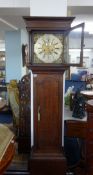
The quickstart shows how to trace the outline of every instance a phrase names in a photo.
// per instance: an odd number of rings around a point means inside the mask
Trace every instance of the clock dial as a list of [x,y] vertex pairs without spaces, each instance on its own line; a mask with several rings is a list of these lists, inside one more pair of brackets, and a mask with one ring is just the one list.
[[34,53],[35,53],[37,58],[41,61],[45,63],[52,63],[58,60],[62,54],[63,49],[63,45],[60,39],[56,36],[52,34],[44,34],[40,36],[37,40],[34,45]]

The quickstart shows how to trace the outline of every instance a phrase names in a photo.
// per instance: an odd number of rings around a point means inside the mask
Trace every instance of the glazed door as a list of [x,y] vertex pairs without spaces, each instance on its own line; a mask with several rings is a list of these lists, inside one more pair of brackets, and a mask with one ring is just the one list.
[[60,145],[61,147],[62,133],[62,92],[62,79],[63,75],[62,74],[58,75],[54,74],[50,75],[44,74],[37,74],[34,78],[34,136],[35,146],[37,149],[52,150],[59,149]]

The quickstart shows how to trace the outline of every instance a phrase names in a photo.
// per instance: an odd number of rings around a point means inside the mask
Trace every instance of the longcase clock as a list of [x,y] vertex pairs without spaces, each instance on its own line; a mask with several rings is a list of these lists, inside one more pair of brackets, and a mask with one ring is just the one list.
[[[30,170],[32,175],[48,175],[52,174],[56,175],[56,174],[60,175],[65,174],[66,170],[66,159],[64,155],[63,146],[62,148],[63,124],[63,75],[65,71],[69,68],[69,66],[73,64],[69,60],[69,49],[68,42],[70,46],[69,35],[71,38],[71,32],[72,30],[70,26],[72,21],[74,20],[74,17],[24,17],[29,36],[29,63],[27,66],[33,73],[33,105],[34,111],[33,109],[34,129],[34,142],[33,146],[31,150],[30,165]],[[81,56],[80,61],[74,63],[80,65],[81,63]],[[82,46],[83,40],[82,40],[80,48],[82,53]],[[83,32],[81,32],[82,37],[83,39]],[[83,29],[80,24],[79,27]]]

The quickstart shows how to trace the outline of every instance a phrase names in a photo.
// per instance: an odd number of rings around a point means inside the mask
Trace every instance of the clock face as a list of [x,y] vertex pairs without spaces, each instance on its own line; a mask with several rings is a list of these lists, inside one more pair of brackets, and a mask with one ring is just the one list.
[[58,63],[62,62],[63,45],[63,36],[59,37],[61,36],[57,34],[48,33],[50,34],[45,33],[47,34],[35,34],[34,37],[34,62],[37,63]]

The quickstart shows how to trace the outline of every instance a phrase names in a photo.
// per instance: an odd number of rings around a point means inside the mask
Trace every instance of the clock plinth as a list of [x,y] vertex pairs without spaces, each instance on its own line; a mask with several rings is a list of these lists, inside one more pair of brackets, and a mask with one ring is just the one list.
[[66,159],[64,155],[64,153],[63,155],[61,151],[59,155],[59,153],[35,153],[35,152],[31,154],[31,158],[30,162],[31,172],[32,175],[51,175],[51,174],[55,175],[59,174],[57,175],[63,175],[61,174],[65,175],[67,167],[66,166]]

